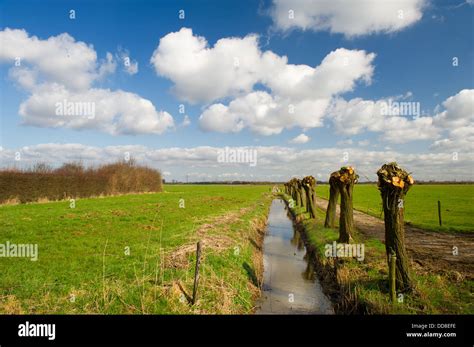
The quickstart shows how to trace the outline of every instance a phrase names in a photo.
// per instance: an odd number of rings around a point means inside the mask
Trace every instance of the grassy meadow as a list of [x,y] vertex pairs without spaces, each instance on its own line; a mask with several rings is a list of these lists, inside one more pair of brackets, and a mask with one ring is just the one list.
[[[437,231],[460,232],[474,232],[474,212],[474,185],[451,184],[447,185],[415,185],[410,190],[407,195],[404,203],[405,209],[405,221],[413,225],[424,229]],[[382,208],[382,202],[380,193],[375,184],[360,184],[354,186],[353,206],[358,210],[383,219]],[[316,195],[327,199],[329,194],[329,185],[317,185],[316,190]],[[438,215],[438,199],[441,203],[442,226],[439,226]]]
[[[146,314],[253,313],[255,300],[260,294],[259,284],[263,273],[261,246],[264,227],[273,195],[269,185],[164,185],[164,192],[77,199],[73,208],[69,200],[0,206],[0,243],[37,244],[39,253],[37,262],[26,258],[0,258],[0,314],[64,314]],[[387,274],[384,244],[378,240],[355,234],[355,241],[366,244],[366,260],[361,263],[354,260],[345,261],[339,273],[341,293],[350,292],[368,313],[473,313],[471,299],[472,281],[453,281],[455,277],[415,271],[417,295],[406,297],[403,305],[394,306],[389,302],[386,283]],[[415,185],[408,193],[405,204],[406,220],[414,225],[428,229],[454,232],[474,230],[472,201],[474,185]],[[317,252],[322,252],[325,244],[337,239],[337,230],[323,228],[324,212],[318,208],[316,220],[302,220],[310,243]],[[356,185],[354,196],[354,208],[380,218],[381,204],[379,191],[373,185]],[[201,240],[203,245],[198,301],[193,307],[187,302],[192,294],[196,243]],[[437,226],[437,199],[442,201],[444,227]],[[328,185],[318,185],[317,196],[327,197]]]
[[[162,193],[78,199],[75,208],[71,208],[69,201],[0,206],[0,243],[38,243],[38,261],[25,258],[0,258],[0,313],[105,313],[109,314],[188,313],[251,313],[254,299],[259,292],[258,279],[261,275],[261,254],[258,250],[271,199],[270,186],[235,186],[165,185]],[[204,241],[198,301],[192,308],[186,301],[192,292],[196,243],[199,239]]]

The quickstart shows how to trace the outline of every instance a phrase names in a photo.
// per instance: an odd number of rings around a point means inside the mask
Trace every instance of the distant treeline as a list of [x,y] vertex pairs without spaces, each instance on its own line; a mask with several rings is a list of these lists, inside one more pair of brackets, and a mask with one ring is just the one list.
[[172,185],[172,184],[183,185],[181,184],[203,185],[268,185],[283,184],[283,182],[279,182],[259,181],[211,181],[191,182],[165,181],[164,182],[164,183]]
[[97,167],[86,168],[80,163],[67,163],[58,168],[54,169],[43,163],[37,164],[33,167],[25,170],[13,169],[5,169],[0,172],[0,203],[17,202],[23,203],[44,200],[61,200],[71,198],[77,198],[128,193],[157,192],[162,190],[162,174],[157,170],[138,165],[131,160],[126,162],[118,162]]
[[[416,186],[417,185],[443,185],[462,184],[474,184],[474,181],[415,181]],[[364,184],[375,185],[378,183],[376,182],[366,181],[364,182],[359,182],[356,184]],[[329,182],[319,182],[318,180],[318,184],[326,184]]]
[[[228,185],[232,184],[233,185],[282,185],[286,182],[255,181],[216,181],[194,182],[189,182],[167,181],[163,183],[170,184],[179,184],[208,185],[220,185],[218,184]],[[474,181],[415,181],[415,185],[421,185],[434,184],[438,185],[459,184],[474,184]],[[366,181],[364,182],[359,182],[356,184],[365,184],[376,185],[377,182]],[[328,184],[328,181],[317,181],[317,184]]]

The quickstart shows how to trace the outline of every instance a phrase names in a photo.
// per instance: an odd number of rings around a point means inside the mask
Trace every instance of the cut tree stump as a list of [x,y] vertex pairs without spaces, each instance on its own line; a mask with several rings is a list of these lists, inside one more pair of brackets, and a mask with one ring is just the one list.
[[355,172],[354,168],[350,166],[346,167],[342,167],[334,176],[341,198],[340,209],[339,232],[339,237],[338,242],[343,243],[350,243],[354,229],[353,210],[353,188],[358,179],[358,176]]
[[316,218],[316,198],[315,189],[316,181],[314,177],[312,176],[306,176],[302,181],[303,186],[306,194],[305,193],[306,200],[305,198],[306,204],[306,211],[310,214],[310,218]]
[[395,253],[396,257],[396,285],[399,292],[408,292],[412,290],[412,283],[409,266],[408,258],[405,246],[404,219],[404,198],[409,189],[415,183],[410,174],[401,168],[394,162],[383,165],[377,172],[378,178],[378,185],[381,195],[383,204],[385,228],[385,242],[387,261],[390,267],[390,256],[392,249]]
[[334,228],[336,224],[336,208],[339,197],[339,189],[337,185],[337,178],[338,172],[333,172],[329,179],[329,184],[330,188],[328,204],[326,212],[326,215],[324,227],[327,228]]

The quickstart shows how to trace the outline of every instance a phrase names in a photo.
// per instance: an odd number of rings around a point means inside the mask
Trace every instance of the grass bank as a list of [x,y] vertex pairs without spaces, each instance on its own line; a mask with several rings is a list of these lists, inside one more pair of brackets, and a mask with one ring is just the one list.
[[[307,214],[298,206],[290,210],[297,221],[297,226],[303,232],[306,244],[312,255],[318,269],[318,274],[325,290],[334,303],[336,312],[340,314],[360,313],[365,314],[474,314],[474,307],[471,297],[474,282],[460,277],[454,272],[446,269],[441,272],[428,272],[412,262],[412,274],[416,289],[414,293],[399,297],[401,302],[391,303],[388,290],[388,270],[385,254],[385,245],[377,239],[369,238],[356,232],[354,236],[354,243],[363,243],[365,248],[365,256],[363,262],[350,258],[340,259],[336,265],[333,259],[325,256],[325,244],[331,244],[338,239],[338,230],[324,228],[324,222],[325,211],[317,208],[317,219],[309,219]],[[290,198],[286,195],[282,195],[285,200]]]

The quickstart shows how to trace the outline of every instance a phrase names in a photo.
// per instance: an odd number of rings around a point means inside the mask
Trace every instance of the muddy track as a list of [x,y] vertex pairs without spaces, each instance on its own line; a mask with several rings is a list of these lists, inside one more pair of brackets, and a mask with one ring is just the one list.
[[[431,270],[437,272],[456,271],[465,278],[474,278],[474,234],[451,234],[424,230],[405,224],[405,235],[406,245],[408,252],[415,263],[426,270]],[[376,238],[384,242],[384,224],[383,220],[377,218],[356,210],[354,210],[354,221],[357,230],[364,235]],[[321,198],[317,198],[317,206],[326,211],[327,204],[327,200]],[[458,255],[453,255],[453,247],[458,247]],[[339,206],[337,206],[337,213],[339,216]]]

